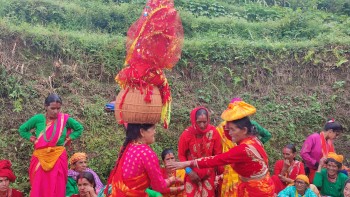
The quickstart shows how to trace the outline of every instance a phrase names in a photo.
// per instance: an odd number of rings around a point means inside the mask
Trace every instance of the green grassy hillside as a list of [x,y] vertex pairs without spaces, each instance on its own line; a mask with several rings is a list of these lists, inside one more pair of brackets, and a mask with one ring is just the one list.
[[[180,0],[174,2],[181,15],[185,33],[185,41],[181,60],[173,70],[166,73],[171,86],[173,97],[172,122],[168,131],[158,128],[157,143],[152,146],[158,153],[165,147],[177,148],[177,139],[183,129],[189,125],[189,111],[200,104],[206,106],[211,110],[212,124],[217,125],[220,121],[220,115],[232,97],[241,97],[258,108],[257,113],[252,118],[271,131],[273,138],[266,146],[272,165],[276,159],[281,158],[280,149],[287,143],[296,143],[299,150],[306,135],[321,129],[327,118],[335,118],[348,128],[350,124],[349,118],[350,42],[350,5],[344,0],[285,1],[213,0],[196,1]],[[123,66],[125,55],[125,37],[127,29],[140,15],[145,2],[140,0],[135,1],[81,0],[0,0],[0,104],[1,108],[0,123],[0,158],[10,159],[18,176],[16,183],[19,188],[28,191],[29,187],[27,171],[32,150],[31,144],[19,137],[17,130],[20,124],[36,113],[43,112],[43,101],[49,92],[55,91],[62,95],[64,106],[63,111],[69,113],[84,124],[85,131],[81,139],[74,142],[68,153],[85,150],[90,156],[90,165],[105,180],[114,164],[120,146],[123,140],[123,129],[117,125],[113,115],[103,111],[104,104],[114,99],[119,89],[113,78]],[[350,157],[348,152],[350,136],[348,130],[336,144],[340,153]]]

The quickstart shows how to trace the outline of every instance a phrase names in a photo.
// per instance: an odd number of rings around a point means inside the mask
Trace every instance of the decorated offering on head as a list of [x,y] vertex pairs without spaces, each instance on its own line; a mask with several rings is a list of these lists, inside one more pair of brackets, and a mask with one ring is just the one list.
[[115,112],[116,119],[120,123],[155,123],[161,121],[166,129],[170,120],[171,91],[163,70],[173,68],[180,58],[183,41],[183,30],[181,20],[178,14],[174,8],[173,1],[167,0],[149,0],[143,11],[141,17],[128,29],[126,47],[127,52],[124,67],[118,74],[116,80],[122,89],[116,99]]

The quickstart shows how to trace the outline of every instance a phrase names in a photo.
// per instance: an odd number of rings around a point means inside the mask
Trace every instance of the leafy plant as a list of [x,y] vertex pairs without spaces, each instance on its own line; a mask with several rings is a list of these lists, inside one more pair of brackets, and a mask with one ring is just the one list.
[[189,11],[194,15],[198,17],[199,16],[205,16],[210,18],[222,16],[228,16],[230,15],[228,11],[225,8],[225,7],[216,2],[215,3],[207,1],[198,2],[192,1],[182,1],[180,4],[184,9]]

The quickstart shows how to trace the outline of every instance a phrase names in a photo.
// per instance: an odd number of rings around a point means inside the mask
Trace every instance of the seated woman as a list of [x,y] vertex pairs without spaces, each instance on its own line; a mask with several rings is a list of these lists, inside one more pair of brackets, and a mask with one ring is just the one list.
[[289,186],[285,188],[285,189],[278,193],[278,197],[317,197],[317,196],[309,187],[309,178],[305,175],[298,175],[295,180],[293,186]]
[[97,197],[96,191],[96,187],[95,178],[93,174],[87,171],[83,172],[81,172],[77,177],[77,181],[78,189],[79,193],[77,194],[72,195],[71,197]]
[[[162,171],[162,174],[164,179],[167,179],[171,177],[175,177],[180,180],[183,181],[184,181],[185,175],[185,170],[182,169],[178,170],[173,170],[165,167],[160,170]],[[164,149],[162,153],[161,152],[161,156],[164,166],[166,166],[167,163],[176,161],[175,160],[175,155],[173,150],[171,149]],[[183,183],[181,184],[180,182],[171,186],[181,186],[177,188],[180,189],[171,193],[165,194],[162,195],[165,197],[180,197],[184,196],[184,191],[183,193],[184,188]]]
[[98,175],[91,169],[87,167],[87,156],[85,153],[79,152],[74,154],[73,154],[69,161],[70,165],[70,169],[68,171],[68,179],[66,187],[66,196],[70,196],[74,194],[78,194],[77,177],[80,173],[85,172],[89,172],[93,175],[94,179],[94,183],[96,184],[96,191],[99,192],[103,186],[103,185]]
[[[320,190],[321,195],[326,196],[338,197],[342,197],[343,196],[342,191],[343,193],[345,183],[348,177],[344,174],[338,171],[342,169],[343,156],[342,155],[338,155],[334,152],[330,152],[327,158],[321,158],[319,166],[314,178],[314,183],[318,188],[322,188]],[[322,168],[325,164],[326,168],[322,169]]]
[[295,178],[300,174],[305,174],[304,167],[303,163],[299,161],[295,160],[296,154],[296,148],[293,144],[289,144],[284,147],[282,151],[283,153],[284,160],[278,160],[275,164],[274,170],[274,174],[272,177],[273,180],[275,185],[275,193],[278,193],[294,182]]
[[344,194],[344,197],[350,197],[350,179],[348,179],[345,183],[343,194]]
[[23,197],[23,193],[15,189],[9,187],[10,182],[14,182],[16,178],[11,168],[11,162],[8,160],[0,160],[0,197]]

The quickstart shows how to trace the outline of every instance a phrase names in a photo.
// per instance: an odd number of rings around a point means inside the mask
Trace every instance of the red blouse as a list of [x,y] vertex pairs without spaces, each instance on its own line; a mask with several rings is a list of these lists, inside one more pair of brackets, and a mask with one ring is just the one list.
[[260,141],[254,137],[249,137],[244,140],[239,144],[231,149],[227,152],[216,156],[208,157],[197,160],[198,168],[205,168],[218,166],[230,164],[235,171],[239,174],[241,179],[248,178],[246,179],[254,178],[258,178],[262,177],[266,175],[268,171],[268,164],[267,166],[268,160],[267,155]]

